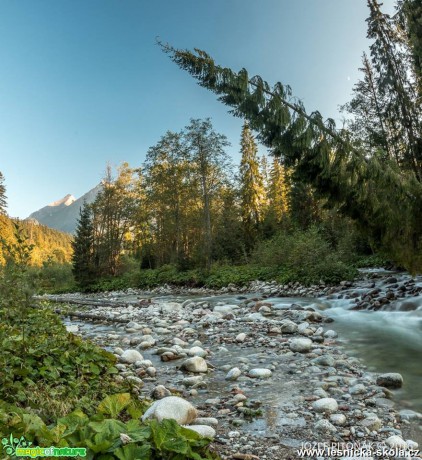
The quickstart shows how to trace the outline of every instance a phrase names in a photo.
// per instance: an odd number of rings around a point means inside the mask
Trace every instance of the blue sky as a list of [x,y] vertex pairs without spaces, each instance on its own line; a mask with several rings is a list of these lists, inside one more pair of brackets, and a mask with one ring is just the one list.
[[[198,86],[190,76],[176,67],[156,46],[156,37],[179,48],[200,48],[206,50],[221,64],[237,70],[243,67],[272,83],[280,81],[291,85],[295,96],[303,100],[308,111],[319,110],[324,116],[340,120],[338,106],[349,100],[353,84],[358,80],[362,51],[367,50],[366,29],[367,6],[365,0],[155,0],[1,0],[0,6],[0,170],[5,175],[10,215],[23,218],[43,206],[69,193],[79,197],[99,182],[108,161],[115,166],[126,160],[133,166],[140,166],[148,149],[168,130],[178,131],[189,123],[189,119],[211,117],[215,129],[228,137],[232,145],[228,150],[236,163],[239,159],[239,141],[242,121],[232,117],[212,93]],[[393,12],[393,0],[384,0],[384,11]]]

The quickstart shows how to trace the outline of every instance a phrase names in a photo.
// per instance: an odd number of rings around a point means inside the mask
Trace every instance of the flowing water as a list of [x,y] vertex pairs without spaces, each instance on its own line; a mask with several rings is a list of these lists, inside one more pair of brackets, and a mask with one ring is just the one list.
[[[270,297],[266,300],[270,302],[278,309],[289,308],[293,303],[303,306],[310,306],[335,320],[324,328],[334,328],[339,334],[339,340],[348,354],[361,359],[369,371],[382,373],[389,372],[397,372],[403,375],[404,385],[402,389],[395,391],[395,398],[400,408],[408,408],[422,413],[422,295],[399,300],[387,306],[388,310],[374,311],[356,311],[351,309],[355,304],[353,293],[369,290],[367,281],[346,289],[335,298],[320,298]],[[254,386],[254,397],[271,404],[263,419],[259,419],[250,425],[249,430],[262,433],[271,431],[271,426],[296,423],[300,426],[304,420],[283,418],[285,413],[279,402],[288,400],[289,382],[272,379],[272,383],[263,380]],[[247,298],[257,297],[257,293],[239,296],[237,293],[211,296],[194,296],[196,301],[206,301],[213,305],[219,302],[230,304],[239,304]],[[213,356],[213,363],[218,369],[225,364],[236,364],[241,356],[242,348],[227,345],[228,353],[221,354],[217,353]],[[268,349],[249,348],[247,354],[251,364],[259,366],[259,362],[277,361],[277,355]],[[215,372],[206,391],[209,398],[216,397],[221,393],[221,389],[228,383],[224,381],[225,372]],[[109,333],[116,329],[114,325],[93,325],[77,321],[87,333],[92,327],[92,334]],[[161,297],[153,296],[156,300],[181,302],[193,296],[170,295]],[[146,359],[151,359],[155,365],[159,365],[158,356],[150,355],[146,349],[144,353]],[[374,279],[375,287],[384,287],[385,278]],[[408,274],[395,274],[399,281],[410,279]],[[416,280],[416,284],[422,285],[422,278]],[[120,327],[120,332],[124,334],[124,328]]]
[[[368,371],[381,373],[390,372],[397,372],[403,375],[404,381],[403,387],[395,393],[400,406],[422,412],[422,295],[398,300],[387,306],[385,310],[375,311],[356,311],[351,309],[355,304],[354,299],[345,298],[349,294],[369,289],[363,281],[362,286],[358,285],[342,292],[341,297],[336,299],[322,298],[271,297],[266,300],[274,304],[275,308],[287,308],[293,303],[303,306],[310,306],[335,320],[331,327],[339,333],[339,339],[348,355],[360,358],[367,367]],[[243,302],[245,297],[252,297],[256,295],[250,294],[241,298],[237,295],[221,295],[209,297],[196,297],[196,300],[206,300],[213,304],[226,301],[230,304]],[[410,279],[408,274],[394,274],[399,281]],[[376,287],[381,286],[386,279],[382,277],[374,280]],[[172,300],[186,300],[187,296],[172,296]],[[417,285],[422,286],[422,276],[415,279]],[[379,270],[367,270],[380,275],[387,274]]]

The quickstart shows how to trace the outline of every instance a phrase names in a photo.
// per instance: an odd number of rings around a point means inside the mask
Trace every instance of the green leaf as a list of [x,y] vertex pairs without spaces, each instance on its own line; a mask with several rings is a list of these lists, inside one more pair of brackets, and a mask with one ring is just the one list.
[[149,460],[151,457],[151,446],[148,444],[143,444],[142,446],[138,446],[134,444],[129,444],[116,450],[113,454],[120,460]]
[[168,450],[169,451],[183,454],[187,454],[190,449],[189,442],[185,439],[181,437],[178,438],[165,441],[162,445],[162,449],[164,450]]
[[100,403],[98,407],[98,411],[105,414],[109,414],[113,418],[117,417],[123,409],[124,409],[129,405],[131,401],[131,397],[129,393],[124,393],[108,396]]
[[98,375],[100,374],[100,368],[96,365],[92,363],[90,363],[89,368],[90,366],[90,370],[93,374]]

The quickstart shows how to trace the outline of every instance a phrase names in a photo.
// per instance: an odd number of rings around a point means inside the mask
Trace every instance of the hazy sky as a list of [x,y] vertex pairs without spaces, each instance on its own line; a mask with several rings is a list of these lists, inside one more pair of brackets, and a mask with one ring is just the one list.
[[[349,99],[353,85],[358,79],[362,52],[368,48],[365,19],[368,13],[365,0],[56,0],[0,0],[0,170],[5,175],[10,215],[23,218],[43,206],[69,193],[78,197],[99,183],[107,162],[116,165],[126,160],[134,167],[142,164],[147,150],[168,130],[178,131],[189,123],[189,119],[211,117],[216,130],[226,135],[232,144],[228,151],[238,163],[241,120],[232,117],[212,93],[198,86],[191,76],[181,70],[164,55],[156,44],[156,37],[179,48],[200,48],[206,50],[221,64],[237,70],[245,66],[251,74],[258,74],[271,83],[278,81],[291,85],[295,95],[303,100],[308,111],[319,110],[324,116],[339,119],[338,106]],[[394,0],[384,0],[384,10],[392,13]]]

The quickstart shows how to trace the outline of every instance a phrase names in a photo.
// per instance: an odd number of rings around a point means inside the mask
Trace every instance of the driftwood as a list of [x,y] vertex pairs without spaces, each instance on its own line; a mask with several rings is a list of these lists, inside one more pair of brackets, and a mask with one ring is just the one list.
[[101,316],[99,316],[93,313],[81,312],[69,312],[67,313],[70,318],[75,317],[80,319],[84,319],[92,321],[101,321],[108,322],[121,323],[125,324],[129,322],[131,320],[127,319],[123,319],[114,317],[112,318],[105,318]]
[[134,307],[144,307],[150,305],[151,301],[150,299],[143,299],[135,301],[125,301],[127,302],[118,301],[96,300],[84,298],[76,299],[71,299],[65,298],[58,296],[51,296],[47,297],[41,297],[40,299],[48,300],[55,303],[64,303],[74,305],[94,307],[126,307],[130,305]]

